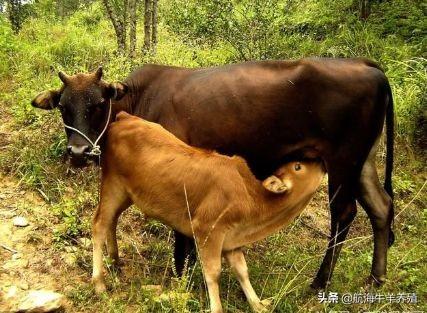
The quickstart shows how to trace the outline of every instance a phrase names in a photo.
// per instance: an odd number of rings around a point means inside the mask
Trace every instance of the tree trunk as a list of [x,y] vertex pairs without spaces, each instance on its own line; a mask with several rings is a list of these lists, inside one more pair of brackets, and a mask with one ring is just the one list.
[[125,54],[126,48],[126,32],[124,28],[125,26],[123,22],[123,20],[119,19],[115,12],[114,11],[112,6],[109,0],[102,0],[103,3],[106,9],[108,15],[113,25],[114,30],[115,30],[118,49],[118,53],[121,54]]
[[151,19],[152,15],[151,12],[151,8],[152,0],[145,0],[144,11],[144,40],[143,53],[145,54],[149,52],[151,47]]
[[123,0],[123,20],[122,18],[123,26],[122,39],[124,48],[124,52],[128,51],[127,50],[127,38],[128,20],[129,0]]
[[152,42],[151,51],[152,55],[156,55],[157,41],[158,43],[157,34],[158,14],[158,0],[152,0]]
[[360,18],[363,20],[367,19],[370,14],[370,1],[368,0],[361,0],[360,13]]
[[136,34],[137,16],[136,12],[137,8],[136,4],[137,0],[129,0],[129,43],[129,55],[131,58],[135,58],[136,54]]
[[8,15],[11,25],[12,31],[16,34],[18,34],[21,28],[22,24],[21,15],[20,17],[21,11],[21,7],[22,5],[21,0],[8,0],[7,2],[8,6],[7,11],[8,9]]

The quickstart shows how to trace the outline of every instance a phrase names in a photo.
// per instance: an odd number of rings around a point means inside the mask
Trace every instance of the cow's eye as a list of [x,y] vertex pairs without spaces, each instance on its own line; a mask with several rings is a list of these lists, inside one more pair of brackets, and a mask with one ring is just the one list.
[[301,164],[300,163],[296,163],[294,169],[295,167],[296,172],[297,171],[301,170]]

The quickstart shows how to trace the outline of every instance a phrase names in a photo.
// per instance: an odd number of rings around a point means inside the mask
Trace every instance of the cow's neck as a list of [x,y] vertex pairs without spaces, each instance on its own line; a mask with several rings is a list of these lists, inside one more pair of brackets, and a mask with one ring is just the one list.
[[132,97],[131,97],[127,95],[120,100],[116,101],[114,100],[113,99],[111,103],[112,105],[112,116],[111,120],[114,121],[116,117],[116,116],[119,112],[124,111],[130,114],[133,114],[133,108],[132,101]]

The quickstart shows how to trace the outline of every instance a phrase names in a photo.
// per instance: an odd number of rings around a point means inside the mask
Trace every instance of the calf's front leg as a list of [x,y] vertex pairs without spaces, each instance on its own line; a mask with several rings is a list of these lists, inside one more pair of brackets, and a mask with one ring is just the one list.
[[93,264],[92,281],[95,288],[95,292],[98,294],[106,291],[105,281],[103,275],[103,255],[102,251],[106,238],[107,228],[106,230],[105,218],[101,216],[102,208],[100,204],[94,218],[93,223],[92,231],[93,251]]
[[116,236],[116,229],[117,223],[120,213],[124,211],[130,205],[130,201],[127,198],[124,193],[120,193],[117,189],[112,192],[107,188],[112,184],[107,184],[103,182],[101,189],[101,200],[93,219],[92,229],[93,245],[93,266],[92,281],[94,285],[96,293],[101,293],[106,291],[105,281],[103,274],[103,254],[102,250],[106,241],[109,255],[116,264],[118,261],[118,252]]

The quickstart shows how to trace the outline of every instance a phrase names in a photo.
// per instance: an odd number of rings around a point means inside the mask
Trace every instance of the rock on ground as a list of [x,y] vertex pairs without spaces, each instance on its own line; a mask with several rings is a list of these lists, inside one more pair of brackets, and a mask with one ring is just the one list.
[[24,292],[20,293],[16,293],[10,294],[6,296],[6,300],[9,304],[9,310],[12,312],[40,313],[47,312],[53,312],[63,307],[65,299],[63,295],[52,291],[46,290],[31,290]]

